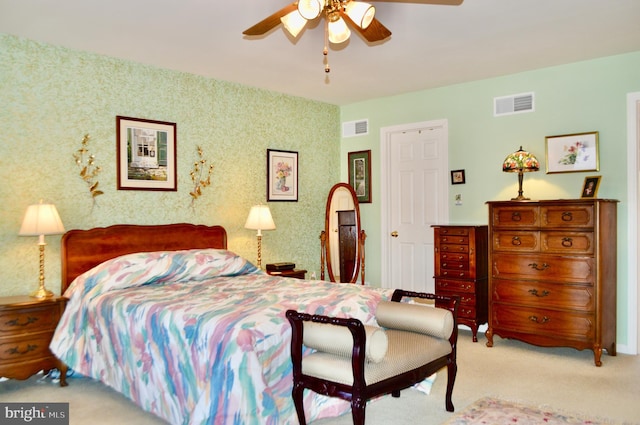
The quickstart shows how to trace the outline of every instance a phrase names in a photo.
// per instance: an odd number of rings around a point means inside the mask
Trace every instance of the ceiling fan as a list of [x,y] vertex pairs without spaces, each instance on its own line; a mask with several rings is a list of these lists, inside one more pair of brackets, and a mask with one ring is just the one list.
[[[391,36],[391,31],[375,18],[375,7],[363,1],[351,0],[297,0],[271,15],[244,31],[243,34],[249,36],[257,36],[264,35],[281,23],[295,39],[309,22],[324,16],[325,20],[325,40],[323,52],[325,59],[325,72],[329,74],[330,68],[327,60],[328,52],[328,43],[339,44],[349,39],[351,32],[349,27],[353,28],[358,32],[369,42],[376,42],[384,40]],[[416,0],[425,3],[459,5],[464,0]],[[386,0],[390,1],[404,1],[402,0]],[[413,0],[404,0],[411,3]]]

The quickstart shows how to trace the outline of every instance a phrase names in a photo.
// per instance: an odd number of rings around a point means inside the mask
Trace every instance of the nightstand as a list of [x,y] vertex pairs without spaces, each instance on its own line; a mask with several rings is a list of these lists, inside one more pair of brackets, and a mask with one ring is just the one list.
[[54,368],[60,369],[60,386],[67,386],[66,380],[67,366],[53,355],[49,348],[54,332],[66,305],[67,298],[55,296],[51,298],[41,300],[27,296],[12,296],[10,297],[0,297],[0,376],[23,380],[42,370],[47,371]]
[[268,274],[274,276],[287,277],[291,278],[304,279],[307,271],[306,270],[296,269],[291,269],[293,270],[273,271],[267,271]]

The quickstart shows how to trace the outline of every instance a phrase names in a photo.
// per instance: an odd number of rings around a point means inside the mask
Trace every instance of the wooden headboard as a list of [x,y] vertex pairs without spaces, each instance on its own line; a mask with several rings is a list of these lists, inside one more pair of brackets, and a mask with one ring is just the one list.
[[227,249],[227,237],[226,230],[220,226],[210,226],[181,223],[164,225],[113,225],[108,227],[85,230],[72,230],[65,233],[61,239],[62,275],[61,288],[62,294],[76,277],[105,261],[122,255],[139,252],[172,251],[190,249],[216,248]]

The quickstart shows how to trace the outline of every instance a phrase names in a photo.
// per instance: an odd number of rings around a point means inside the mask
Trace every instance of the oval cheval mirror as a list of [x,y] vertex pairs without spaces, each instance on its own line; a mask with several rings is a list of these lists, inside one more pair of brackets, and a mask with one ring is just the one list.
[[356,283],[359,275],[363,286],[365,281],[365,266],[364,243],[367,235],[361,228],[359,205],[356,194],[352,187],[346,183],[338,183],[331,188],[327,199],[325,215],[325,228],[321,233],[321,263],[320,276],[321,280],[325,280],[325,263],[329,282]]

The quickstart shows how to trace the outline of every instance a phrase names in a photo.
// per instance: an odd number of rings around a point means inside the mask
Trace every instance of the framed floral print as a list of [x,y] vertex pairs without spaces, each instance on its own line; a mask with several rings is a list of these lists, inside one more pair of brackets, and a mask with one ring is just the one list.
[[267,149],[267,201],[298,201],[298,152],[277,150]]
[[585,133],[581,133],[546,137],[546,160],[547,174],[558,173],[599,171],[599,156],[598,152],[599,136],[599,132],[589,132]]

